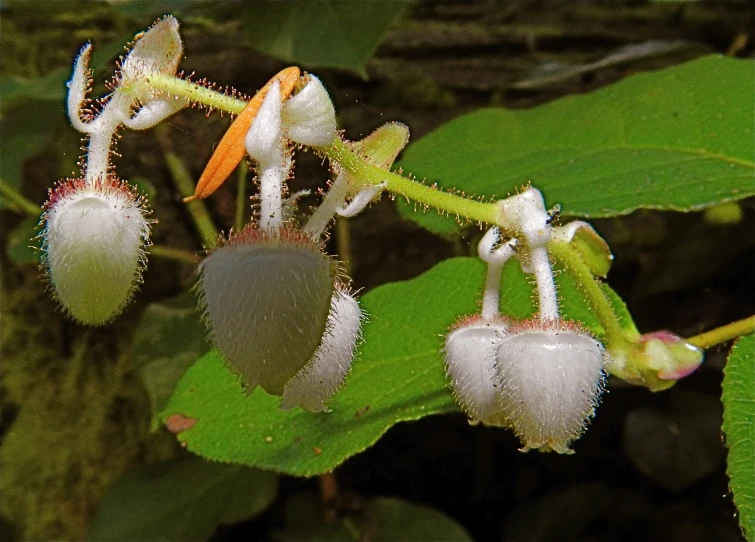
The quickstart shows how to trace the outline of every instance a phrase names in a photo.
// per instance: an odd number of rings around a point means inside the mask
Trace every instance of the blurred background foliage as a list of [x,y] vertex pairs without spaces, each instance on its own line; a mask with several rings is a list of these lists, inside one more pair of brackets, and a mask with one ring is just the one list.
[[[755,11],[749,2],[483,2],[441,1],[344,3],[343,2],[4,1],[0,13],[1,183],[19,190],[26,200],[0,200],[2,262],[0,471],[2,533],[7,540],[234,540],[238,539],[309,540],[473,539],[484,540],[741,540],[724,470],[719,395],[726,347],[710,352],[704,366],[669,392],[655,395],[614,382],[594,424],[572,457],[518,453],[515,439],[506,431],[469,426],[462,415],[437,416],[392,428],[373,448],[347,461],[333,475],[307,480],[201,461],[181,450],[172,434],[152,423],[152,411],[168,398],[178,375],[208,347],[187,291],[193,282],[193,266],[174,259],[153,256],[137,299],[113,325],[86,331],[63,317],[39,280],[38,255],[26,240],[35,235],[35,211],[56,179],[77,175],[81,139],[66,121],[64,99],[72,61],[84,41],[94,42],[95,95],[101,94],[126,43],[163,13],[179,17],[186,50],[183,70],[250,94],[287,63],[296,62],[320,75],[332,95],[346,136],[355,141],[390,119],[408,124],[414,140],[456,116],[484,106],[531,107],[565,95],[587,92],[640,71],[668,66],[711,52],[752,59]],[[751,199],[695,213],[636,212],[630,216],[593,222],[617,255],[608,281],[627,301],[641,332],[667,328],[684,337],[755,313],[751,270],[755,268],[754,203]],[[196,179],[229,120],[190,109],[170,119],[159,131],[123,134],[116,163],[119,174],[149,193],[156,223],[153,239],[157,245],[201,254],[201,240],[178,196],[167,155],[175,156]],[[401,218],[388,198],[358,218],[338,227],[331,239],[360,289],[414,277],[444,258],[473,253],[476,228],[440,238]],[[231,182],[208,203],[216,225],[227,231],[235,221],[235,185]],[[295,190],[321,186],[324,175],[316,156],[298,156]]]

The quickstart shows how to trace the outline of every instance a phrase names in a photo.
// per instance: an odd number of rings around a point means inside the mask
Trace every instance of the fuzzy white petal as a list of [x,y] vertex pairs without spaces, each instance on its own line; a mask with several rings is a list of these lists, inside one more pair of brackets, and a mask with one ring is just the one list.
[[67,98],[67,108],[69,119],[74,128],[82,132],[88,132],[89,128],[86,122],[82,121],[80,113],[86,99],[86,96],[89,90],[89,70],[88,66],[91,50],[91,44],[86,44],[82,49],[74,64],[74,69],[71,80],[67,84],[69,90]]
[[183,52],[181,39],[178,31],[179,23],[173,16],[166,16],[138,37],[135,44],[121,66],[121,79],[123,83],[127,83],[141,76],[145,76],[152,73],[175,74]]
[[130,297],[138,282],[143,254],[142,248],[149,232],[149,224],[135,200],[116,191],[102,192],[91,188],[60,199],[47,210],[44,242],[46,263],[56,297],[74,318],[87,325],[102,325],[118,315]]
[[492,368],[496,352],[496,343],[506,332],[506,324],[499,320],[480,320],[453,330],[446,338],[444,350],[450,384],[456,398],[460,405],[472,422],[481,422],[487,425],[500,426],[507,426],[504,413],[499,403],[498,391],[493,381]]
[[493,379],[500,390],[501,405],[515,432],[525,446],[524,450],[549,447],[560,453],[570,453],[569,444],[581,435],[599,400],[604,381],[603,369],[606,359],[605,351],[599,342],[586,334],[576,332],[565,326],[559,328],[557,323],[550,323],[545,329],[513,330],[501,340],[497,348]]
[[281,166],[283,159],[281,117],[281,104],[280,83],[276,80],[269,87],[262,104],[245,138],[245,145],[248,155],[259,162],[261,169]]
[[355,216],[367,207],[377,195],[381,193],[387,186],[387,182],[384,182],[379,184],[367,186],[361,190],[353,197],[351,202],[343,207],[336,210],[338,215],[344,217],[351,217]]
[[309,82],[299,93],[287,100],[283,107],[282,118],[287,137],[298,143],[313,146],[324,146],[330,144],[336,136],[336,121],[335,110],[327,91],[317,77],[310,75]]
[[171,115],[179,111],[187,105],[188,101],[182,98],[176,99],[164,97],[158,97],[149,101],[140,108],[132,118],[126,117],[122,119],[125,126],[134,130],[144,130],[152,127]]
[[352,296],[336,291],[333,296],[328,321],[328,326],[321,343],[311,362],[288,382],[284,390],[281,403],[281,409],[288,410],[298,406],[312,412],[322,412],[328,410],[325,403],[339,388],[349,371],[360,332],[362,315],[358,303]]

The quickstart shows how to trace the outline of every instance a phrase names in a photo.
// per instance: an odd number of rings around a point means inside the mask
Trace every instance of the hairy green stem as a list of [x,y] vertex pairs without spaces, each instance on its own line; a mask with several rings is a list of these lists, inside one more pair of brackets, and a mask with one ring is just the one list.
[[713,346],[726,342],[744,335],[750,334],[755,332],[755,316],[751,316],[746,318],[720,327],[685,340],[696,347],[703,349],[707,349]]
[[[494,224],[501,226],[499,208],[493,203],[485,203],[446,192],[420,183],[382,169],[365,161],[344,142],[337,138],[328,146],[315,148],[316,150],[348,171],[355,183],[365,185],[370,184],[375,185],[386,182],[388,191],[403,196],[424,206],[447,212],[453,216],[483,223]],[[155,74],[150,76],[145,83],[156,89],[164,91],[174,96],[187,98],[197,103],[238,115],[246,105],[244,101],[175,77]]]
[[237,169],[238,170],[237,183],[237,191],[234,226],[235,231],[238,232],[243,229],[245,222],[245,213],[248,202],[246,191],[248,168],[246,163],[243,159],[242,161]]
[[4,182],[0,182],[0,196],[15,210],[20,211],[32,217],[39,217],[42,212],[42,208],[31,201],[24,196],[17,190]]
[[463,218],[484,223],[500,225],[499,208],[493,203],[485,203],[456,195],[411,180],[366,162],[358,155],[343,140],[337,139],[326,147],[316,148],[319,152],[338,163],[350,173],[357,186],[361,183],[376,185],[386,182],[386,190],[415,201],[425,206],[448,212],[458,218]]
[[567,272],[573,276],[586,298],[587,303],[594,311],[606,333],[606,348],[610,350],[628,350],[628,342],[626,333],[622,328],[609,300],[579,253],[570,243],[561,241],[551,241],[548,245],[548,252]]

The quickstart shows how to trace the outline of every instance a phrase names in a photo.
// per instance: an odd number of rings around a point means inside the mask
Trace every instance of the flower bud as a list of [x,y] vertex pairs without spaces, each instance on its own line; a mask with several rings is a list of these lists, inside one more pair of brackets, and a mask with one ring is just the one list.
[[43,263],[46,267],[55,296],[70,315],[79,322],[89,325],[103,325],[117,316],[128,301],[140,279],[144,258],[143,245],[148,241],[149,225],[141,200],[129,185],[112,175],[103,181],[98,180],[93,185],[82,179],[65,180],[51,190],[44,217]]
[[337,284],[335,293],[332,297],[326,330],[321,343],[310,362],[286,384],[281,401],[281,409],[288,410],[298,406],[312,412],[323,412],[328,410],[324,404],[339,388],[349,371],[360,332],[362,314],[357,301],[341,286]]
[[678,380],[687,376],[696,370],[703,361],[704,355],[702,350],[690,344],[680,337],[668,331],[651,332],[641,336],[630,351],[625,354],[610,367],[611,373],[633,384],[644,386],[653,391],[661,391],[672,387]]
[[604,385],[603,369],[607,356],[601,344],[574,322],[534,319],[513,324],[498,344],[495,359],[493,381],[499,388],[502,409],[511,426],[524,445],[523,451],[534,449],[551,449],[559,453],[572,453],[568,445],[580,436],[599,401]]
[[205,317],[216,345],[247,386],[249,394],[258,385],[271,394],[281,395],[286,385],[315,355],[327,330],[338,266],[323,252],[321,245],[297,230],[289,228],[269,232],[251,225],[240,233],[232,235],[223,245],[212,252],[200,265],[198,287]]
[[446,338],[444,350],[450,384],[456,399],[473,424],[481,422],[486,425],[507,426],[506,418],[498,399],[499,392],[492,379],[492,368],[495,361],[496,345],[506,333],[508,322],[500,317],[487,320],[479,316],[463,317],[455,324]]

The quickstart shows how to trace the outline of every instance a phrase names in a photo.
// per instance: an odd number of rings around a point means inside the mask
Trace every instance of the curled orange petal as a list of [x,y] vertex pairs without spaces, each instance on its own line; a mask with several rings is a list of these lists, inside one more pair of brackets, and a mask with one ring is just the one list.
[[244,139],[256,115],[262,104],[270,85],[277,79],[280,83],[281,99],[286,100],[294,88],[300,76],[300,69],[294,66],[286,68],[277,74],[260,90],[253,97],[234,121],[224,135],[204,170],[197,184],[194,195],[184,199],[185,202],[208,197],[222,185],[242,160],[245,152]]

